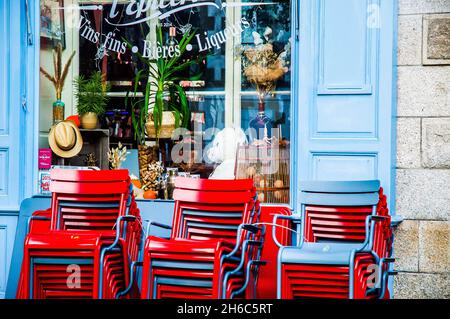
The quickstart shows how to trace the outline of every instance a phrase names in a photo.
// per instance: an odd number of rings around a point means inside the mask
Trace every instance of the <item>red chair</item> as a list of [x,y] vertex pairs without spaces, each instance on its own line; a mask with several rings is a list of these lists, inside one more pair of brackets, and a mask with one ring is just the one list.
[[[175,208],[170,239],[163,239],[152,236],[147,238],[144,249],[143,273],[141,297],[145,299],[150,298],[228,298],[236,296],[250,296],[255,289],[247,289],[249,276],[256,272],[261,263],[259,259],[262,242],[263,227],[257,227],[251,224],[257,223],[259,216],[259,206],[252,180],[208,180],[184,178],[177,178],[174,192]],[[171,228],[157,223],[151,223],[156,226]]]
[[276,238],[282,245],[289,246],[291,245],[292,232],[289,221],[285,219],[278,219],[276,225],[272,224],[275,215],[291,216],[291,212],[290,208],[281,206],[263,206],[261,209],[259,224],[267,226],[266,227],[264,242],[261,253],[261,260],[266,261],[265,265],[260,266],[258,273],[256,292],[257,299],[275,299],[276,295],[277,283],[275,279],[277,275],[277,262],[278,248],[272,238]]
[[[132,194],[127,170],[104,171],[51,170],[52,207],[48,210],[35,212],[30,220],[29,233],[25,241],[25,250],[17,298],[115,298],[130,290],[130,264],[137,259],[141,236],[140,215]],[[75,280],[74,286],[68,282],[71,278]],[[80,283],[76,281],[77,276],[82,278]],[[73,267],[76,273],[69,273]]]

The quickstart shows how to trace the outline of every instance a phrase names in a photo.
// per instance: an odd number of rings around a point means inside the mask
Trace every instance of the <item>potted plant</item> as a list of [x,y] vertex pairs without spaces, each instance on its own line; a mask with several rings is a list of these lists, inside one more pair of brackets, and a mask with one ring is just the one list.
[[[147,175],[148,165],[158,160],[158,146],[152,148],[145,144],[146,137],[155,139],[158,145],[159,138],[170,138],[174,129],[180,127],[187,127],[190,119],[190,113],[186,94],[179,82],[185,80],[199,80],[201,73],[191,77],[183,77],[179,74],[205,57],[199,57],[188,61],[181,60],[196,32],[189,32],[184,34],[179,43],[179,54],[164,58],[150,59],[143,57],[140,53],[136,53],[144,67],[136,72],[133,90],[127,94],[127,105],[130,98],[132,123],[134,131],[134,136],[138,144],[140,175],[141,179]],[[161,25],[157,25],[156,29],[157,43],[164,44]],[[144,187],[152,181],[141,180]],[[129,48],[133,46],[128,42]]]
[[105,111],[109,98],[106,93],[109,91],[109,85],[105,84],[104,77],[100,71],[96,71],[88,78],[80,76],[75,79],[75,95],[77,102],[77,111],[79,115],[82,128],[87,129],[95,129],[98,124],[98,116],[103,115]]
[[[160,57],[156,59],[147,59],[138,53],[137,55],[145,67],[137,72],[134,81],[134,89],[132,93],[133,101],[131,104],[133,110],[139,110],[139,116],[132,117],[135,134],[138,133],[136,137],[145,139],[145,134],[139,134],[139,132],[145,132],[148,137],[158,140],[160,138],[170,138],[173,130],[178,127],[187,127],[190,119],[190,113],[186,94],[184,88],[178,83],[183,80],[190,81],[194,81],[200,79],[201,73],[191,77],[183,77],[179,74],[184,71],[204,58],[200,56],[195,59],[187,61],[181,61],[182,57],[187,50],[188,46],[195,35],[195,32],[189,32],[184,34],[179,43],[179,54],[169,58]],[[157,43],[163,43],[162,27],[159,24],[156,28]],[[141,92],[144,99],[136,99],[138,93]],[[133,116],[137,112],[132,112]],[[142,86],[138,86],[140,82]]]

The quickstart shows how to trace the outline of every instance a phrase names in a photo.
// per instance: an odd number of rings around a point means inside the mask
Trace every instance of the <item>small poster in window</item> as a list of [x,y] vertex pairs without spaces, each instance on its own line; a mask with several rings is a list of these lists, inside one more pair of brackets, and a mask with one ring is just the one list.
[[49,46],[54,47],[60,42],[64,50],[65,46],[66,46],[65,39],[64,12],[64,0],[41,0],[40,5],[40,32],[41,46]]
[[49,195],[51,194],[50,189],[50,172],[47,170],[43,171],[40,171],[39,174],[39,193],[43,195]]
[[52,160],[52,152],[50,148],[40,148],[38,152],[38,168],[41,170],[48,170],[51,168]]

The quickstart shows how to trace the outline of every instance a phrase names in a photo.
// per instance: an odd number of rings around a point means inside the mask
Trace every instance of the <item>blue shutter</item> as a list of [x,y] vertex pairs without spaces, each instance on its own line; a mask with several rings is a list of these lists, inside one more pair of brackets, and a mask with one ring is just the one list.
[[380,179],[385,191],[390,197],[390,204],[393,205],[393,181],[395,145],[394,114],[394,57],[396,53],[394,43],[395,1],[389,0],[300,0],[300,33],[297,55],[298,78],[296,79],[297,99],[295,103],[299,126],[296,133],[299,141],[297,146],[298,160],[298,184],[303,180],[351,180]]

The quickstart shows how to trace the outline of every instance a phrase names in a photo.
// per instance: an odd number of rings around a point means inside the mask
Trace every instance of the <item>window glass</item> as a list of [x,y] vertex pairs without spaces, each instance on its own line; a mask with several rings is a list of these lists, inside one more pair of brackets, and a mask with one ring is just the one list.
[[[144,0],[140,1],[120,0],[40,0],[41,13],[40,84],[40,137],[39,144],[42,154],[52,153],[52,165],[74,166],[81,167],[92,165],[104,169],[123,167],[128,168],[143,190],[137,195],[149,198],[168,196],[161,189],[176,168],[180,174],[206,178],[253,178],[260,194],[260,201],[268,203],[289,203],[290,105],[290,46],[291,30],[289,1],[194,1]],[[108,161],[107,151],[116,152],[119,146],[127,148],[126,161]],[[71,119],[79,128],[83,143],[72,136],[67,126],[66,119]],[[161,160],[164,171],[163,175],[153,164]],[[47,174],[48,165],[40,165],[41,175]]]

